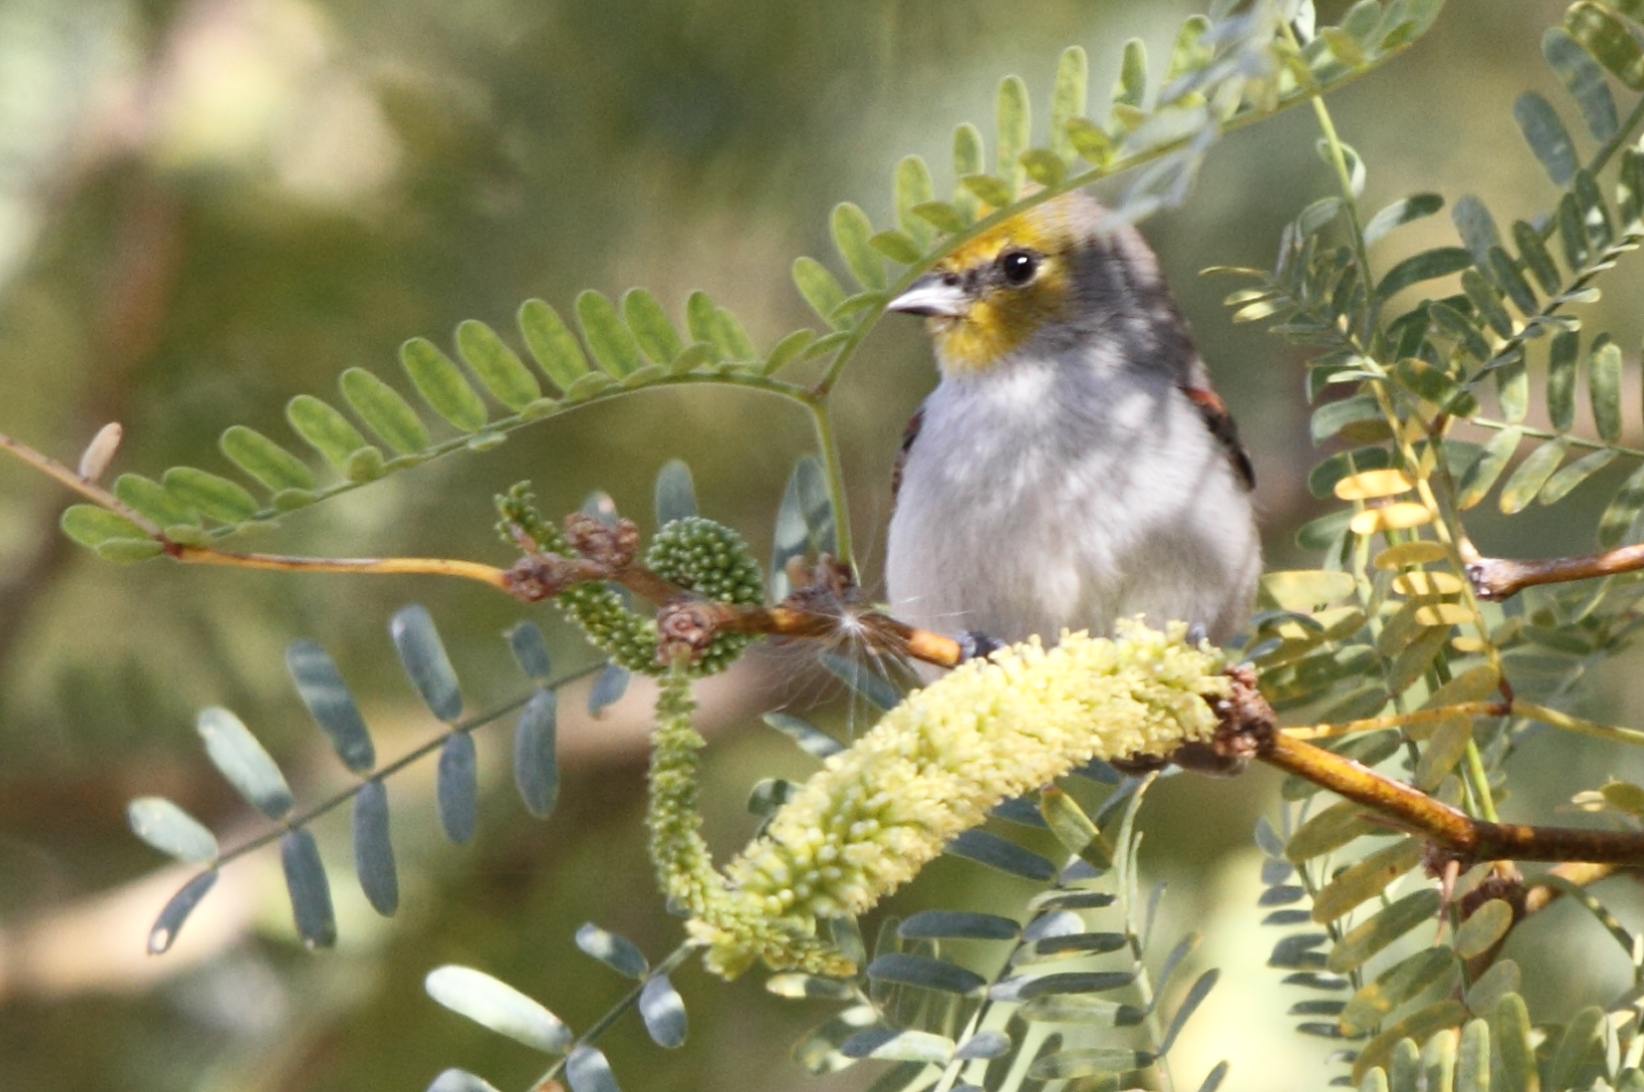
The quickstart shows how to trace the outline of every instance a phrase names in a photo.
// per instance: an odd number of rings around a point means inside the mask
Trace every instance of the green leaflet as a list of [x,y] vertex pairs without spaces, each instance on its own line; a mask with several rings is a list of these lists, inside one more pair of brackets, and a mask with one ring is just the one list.
[[1331,952],[1328,963],[1329,969],[1337,973],[1345,973],[1361,965],[1371,957],[1420,924],[1434,918],[1441,901],[1437,890],[1422,889],[1405,896],[1348,932]]
[[113,486],[113,492],[122,501],[162,528],[178,525],[197,525],[201,519],[197,510],[160,484],[140,475],[127,473],[117,478]]
[[1024,178],[1021,156],[1029,147],[1031,118],[1029,98],[1025,83],[1018,76],[1007,76],[1000,83],[996,99],[997,142],[996,149],[996,172],[1005,182],[1012,198],[1021,191]]
[[[235,425],[224,431],[219,440],[219,447],[225,456],[243,471],[273,492],[288,489],[311,490],[315,485],[313,474],[301,460],[260,433],[245,426]],[[167,520],[162,523],[179,522],[174,520]]]
[[832,237],[839,255],[852,274],[863,287],[871,291],[883,291],[888,283],[882,259],[869,242],[874,233],[871,221],[860,207],[850,202],[843,202],[835,207],[831,220]]
[[366,439],[337,409],[311,395],[297,395],[286,406],[286,418],[295,431],[319,454],[337,470],[346,472],[349,458],[355,451],[368,446]]
[[1622,355],[1619,346],[1606,334],[1599,334],[1588,353],[1588,384],[1592,410],[1597,430],[1602,438],[1611,443],[1619,443],[1622,427],[1621,394]]
[[400,363],[421,397],[438,414],[460,431],[471,433],[480,431],[487,423],[488,415],[483,401],[458,368],[438,347],[425,338],[412,338],[401,345]]
[[1601,6],[1588,0],[1583,0],[1570,6],[1565,15],[1564,24],[1569,34],[1607,70],[1629,88],[1636,91],[1644,90],[1644,52],[1623,23]]
[[1552,104],[1544,96],[1532,91],[1526,91],[1514,102],[1513,115],[1523,136],[1555,186],[1563,187],[1574,175],[1578,166],[1574,144]]
[[640,347],[633,334],[623,322],[613,302],[603,294],[593,290],[585,290],[576,297],[575,310],[582,335],[593,355],[606,374],[620,381],[641,367]]
[[1619,131],[1619,121],[1615,101],[1601,69],[1590,54],[1565,31],[1559,28],[1551,28],[1545,32],[1542,41],[1543,56],[1579,106],[1589,134],[1597,141],[1608,141]]
[[225,478],[191,467],[174,467],[166,471],[162,477],[165,491],[185,506],[193,509],[208,517],[226,523],[236,523],[252,518],[260,509],[254,497],[241,486]]
[[1561,330],[1554,333],[1549,342],[1547,373],[1547,405],[1549,416],[1555,429],[1560,432],[1566,432],[1573,426],[1577,364],[1579,359],[1579,334],[1573,331]]
[[459,354],[487,390],[511,410],[520,411],[542,397],[543,392],[537,380],[518,357],[489,326],[476,320],[464,320],[456,328],[456,343]]
[[566,391],[589,371],[589,366],[580,344],[554,308],[539,299],[531,299],[520,306],[517,322],[528,349],[547,377],[562,391]]
[[801,257],[793,262],[792,277],[801,295],[816,313],[831,325],[836,326],[843,324],[833,316],[836,310],[845,299],[847,294],[834,275],[813,258]]
[[670,365],[684,349],[684,344],[665,310],[653,294],[642,288],[634,288],[625,293],[622,300],[623,315],[641,349],[650,360],[661,365]]
[[339,385],[346,401],[363,422],[389,446],[402,454],[413,454],[426,450],[432,442],[426,427],[407,400],[380,378],[362,368],[348,368],[339,378]]
[[1567,446],[1562,440],[1540,444],[1520,465],[1502,487],[1498,503],[1503,514],[1515,514],[1526,508],[1541,491],[1567,453]]
[[934,189],[930,169],[921,156],[911,155],[902,159],[897,166],[894,178],[894,199],[898,227],[912,239],[916,247],[921,251],[929,248],[934,236],[931,222],[916,213],[918,206],[934,201]]
[[1065,50],[1058,59],[1051,101],[1050,122],[1050,149],[1066,163],[1071,164],[1078,153],[1068,126],[1069,120],[1082,117],[1086,111],[1089,76],[1088,56],[1082,48],[1074,46]]

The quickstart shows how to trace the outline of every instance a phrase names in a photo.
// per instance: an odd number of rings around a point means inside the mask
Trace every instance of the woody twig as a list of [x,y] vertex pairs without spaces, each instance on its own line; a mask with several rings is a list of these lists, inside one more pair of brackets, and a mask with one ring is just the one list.
[[1534,560],[1477,557],[1467,561],[1466,572],[1480,598],[1497,601],[1507,599],[1529,586],[1566,582],[1631,572],[1644,568],[1644,544],[1634,544],[1583,556]]

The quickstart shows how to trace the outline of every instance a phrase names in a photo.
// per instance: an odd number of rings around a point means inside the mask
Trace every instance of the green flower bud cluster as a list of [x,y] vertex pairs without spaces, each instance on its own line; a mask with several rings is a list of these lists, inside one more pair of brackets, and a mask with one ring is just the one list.
[[1053,781],[1092,758],[1167,754],[1183,742],[1212,735],[1218,718],[1205,699],[1229,692],[1219,653],[1188,643],[1186,624],[1174,623],[1163,633],[1134,622],[1120,624],[1115,640],[1068,633],[1048,651],[1035,638],[967,663],[908,698],[847,750],[834,755],[773,817],[765,833],[726,869],[735,911],[722,909],[691,924],[691,932],[709,946],[708,967],[730,973],[761,957],[777,968],[793,966],[769,944],[772,929],[813,936],[819,918],[862,914],[934,859],[954,836],[981,823],[993,806]]
[[[762,572],[739,534],[728,527],[702,517],[694,516],[668,523],[654,536],[642,561],[661,577],[703,596],[730,603],[760,604],[764,597]],[[656,676],[667,669],[658,659],[658,636],[655,621],[631,610],[622,591],[603,583],[585,583],[557,595],[555,603],[583,630],[592,644],[609,654],[613,662],[631,671]],[[501,518],[496,527],[506,542],[515,547],[514,528],[522,530],[543,552],[566,556],[572,552],[564,533],[538,513],[528,483],[520,483],[495,499]],[[718,635],[686,670],[697,676],[714,674],[730,666],[752,640],[750,636],[727,633]]]
[[[666,669],[657,661],[657,633],[654,621],[630,610],[620,592],[603,583],[586,583],[571,588],[554,598],[556,605],[582,629],[592,644],[609,654],[614,663],[636,673],[659,675]],[[509,546],[517,546],[512,528],[520,528],[542,551],[567,557],[573,552],[562,530],[543,518],[536,508],[528,481],[514,485],[507,494],[495,497],[501,518],[496,528]]]
[[[655,534],[643,560],[648,568],[672,582],[705,597],[736,604],[758,604],[764,601],[763,574],[740,535],[727,526],[699,516],[669,522]],[[723,633],[718,635],[689,667],[693,674],[708,675],[726,669],[753,639],[743,634]]]

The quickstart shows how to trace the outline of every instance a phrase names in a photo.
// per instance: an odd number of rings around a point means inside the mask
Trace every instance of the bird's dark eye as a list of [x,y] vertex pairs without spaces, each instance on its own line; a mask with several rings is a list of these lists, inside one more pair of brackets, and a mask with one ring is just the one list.
[[1040,256],[1027,250],[1009,250],[1000,255],[997,264],[1006,283],[1015,286],[1025,285],[1034,277],[1040,262]]

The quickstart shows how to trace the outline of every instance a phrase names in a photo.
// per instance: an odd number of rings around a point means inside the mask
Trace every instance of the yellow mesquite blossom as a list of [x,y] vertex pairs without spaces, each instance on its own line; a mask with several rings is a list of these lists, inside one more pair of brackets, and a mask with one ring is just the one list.
[[668,890],[691,912],[690,934],[708,949],[708,967],[730,977],[760,958],[776,969],[796,968],[835,974],[851,970],[849,962],[814,936],[817,919],[861,914],[914,875],[956,835],[981,823],[995,805],[1053,781],[1093,758],[1168,753],[1183,742],[1212,735],[1218,719],[1205,699],[1229,692],[1219,652],[1187,643],[1184,623],[1160,633],[1137,622],[1120,622],[1116,640],[1066,633],[1056,648],[1044,649],[1036,638],[967,663],[909,697],[850,748],[833,756],[772,819],[768,829],[727,869],[728,886],[672,879]]

